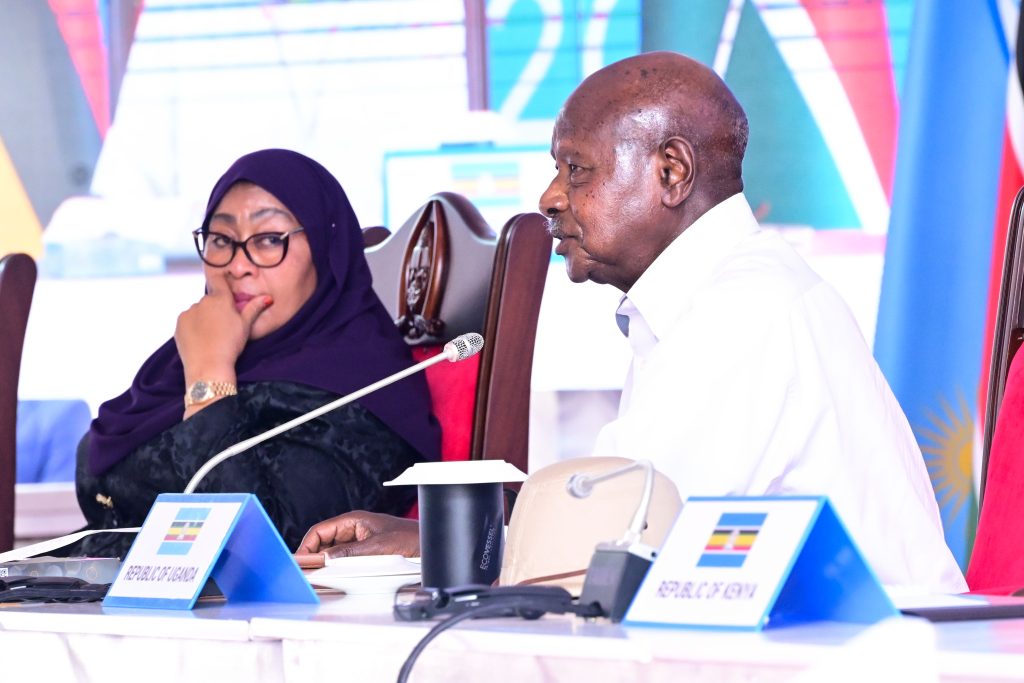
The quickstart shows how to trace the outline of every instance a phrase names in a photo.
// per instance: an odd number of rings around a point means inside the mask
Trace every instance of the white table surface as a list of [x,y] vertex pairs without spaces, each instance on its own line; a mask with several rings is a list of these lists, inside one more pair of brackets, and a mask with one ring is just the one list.
[[[872,626],[826,623],[742,633],[632,627],[552,615],[537,621],[490,619],[461,624],[430,643],[414,669],[411,681],[676,681],[681,680],[756,681],[993,681],[1024,680],[1024,619],[933,624],[917,619],[897,618]],[[126,609],[105,609],[96,603],[77,605],[33,605],[0,607],[0,668],[5,675],[31,675],[43,680],[126,681],[394,681],[403,660],[433,622],[395,622],[390,613],[391,596],[324,596],[320,607],[205,603],[190,611]]]

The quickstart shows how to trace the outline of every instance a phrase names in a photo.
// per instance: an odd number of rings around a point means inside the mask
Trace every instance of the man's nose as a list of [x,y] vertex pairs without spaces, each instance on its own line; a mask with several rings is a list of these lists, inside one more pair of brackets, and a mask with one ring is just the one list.
[[540,211],[547,216],[554,216],[566,210],[567,206],[567,197],[557,177],[551,181],[546,191],[541,196],[539,204]]

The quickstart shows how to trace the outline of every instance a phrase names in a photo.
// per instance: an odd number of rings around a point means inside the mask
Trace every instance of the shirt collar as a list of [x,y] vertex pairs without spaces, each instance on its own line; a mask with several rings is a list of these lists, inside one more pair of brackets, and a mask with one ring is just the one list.
[[[743,194],[738,193],[711,208],[672,241],[645,271],[622,299],[616,314],[630,317],[630,338],[634,349],[649,348],[666,335],[680,315],[688,309],[693,296],[719,264],[738,242],[760,229]],[[634,333],[641,332],[634,322],[638,315],[644,319],[644,326],[654,339],[633,341]]]

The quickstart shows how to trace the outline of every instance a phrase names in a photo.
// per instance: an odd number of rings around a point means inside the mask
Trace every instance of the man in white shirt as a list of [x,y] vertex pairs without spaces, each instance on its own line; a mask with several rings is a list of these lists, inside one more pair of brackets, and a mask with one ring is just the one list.
[[[682,495],[827,495],[882,582],[945,593],[966,590],[962,575],[943,539],[940,518],[922,457],[907,422],[843,301],[776,234],[761,231],[742,193],[741,165],[747,139],[747,119],[729,89],[709,68],[675,53],[647,53],[612,64],[587,78],[568,99],[556,121],[551,145],[558,172],[540,200],[571,280],[610,284],[625,292],[616,317],[635,354],[617,418],[600,432],[593,454],[649,459],[674,481]],[[397,533],[386,519],[337,518],[313,527],[299,550],[317,552],[331,545]],[[380,548],[355,547],[355,552],[380,552]]]

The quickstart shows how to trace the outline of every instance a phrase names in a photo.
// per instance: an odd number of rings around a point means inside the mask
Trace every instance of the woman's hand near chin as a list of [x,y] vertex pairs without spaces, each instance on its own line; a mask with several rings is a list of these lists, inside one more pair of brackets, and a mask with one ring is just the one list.
[[[235,364],[249,340],[254,322],[264,310],[273,303],[269,296],[253,297],[240,311],[236,310],[233,294],[226,289],[208,294],[179,315],[174,336],[179,355],[183,363],[185,386],[189,387],[197,381],[236,383]],[[186,408],[184,417],[187,418],[212,401]]]

